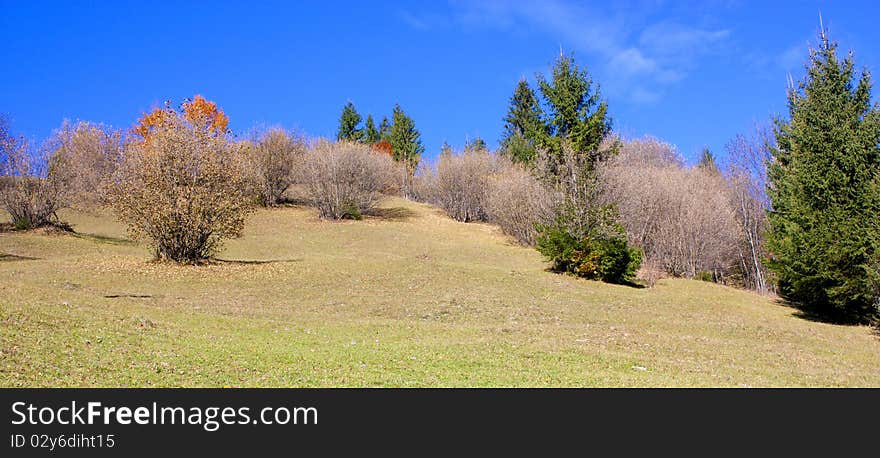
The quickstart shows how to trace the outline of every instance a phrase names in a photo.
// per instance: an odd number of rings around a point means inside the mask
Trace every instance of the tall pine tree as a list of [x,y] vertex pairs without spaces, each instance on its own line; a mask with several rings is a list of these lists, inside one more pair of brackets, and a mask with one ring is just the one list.
[[569,142],[577,153],[593,155],[599,152],[600,143],[611,131],[611,120],[607,112],[607,103],[601,97],[598,85],[594,87],[592,79],[586,71],[575,64],[573,57],[560,54],[556,60],[549,81],[542,75],[537,75],[540,90],[548,109],[546,125],[552,140],[549,146],[554,153],[561,153],[561,143],[564,139]]
[[363,142],[371,145],[377,143],[380,139],[380,134],[375,125],[372,115],[369,113],[366,119],[362,138]]
[[528,163],[532,162],[537,155],[537,147],[546,145],[547,141],[548,130],[542,119],[542,111],[537,96],[525,79],[521,79],[516,86],[514,93],[511,97],[507,114],[504,118],[504,131],[501,142],[502,150],[512,161]]
[[446,141],[444,140],[443,144],[441,145],[440,156],[442,157],[446,156],[447,157],[451,156],[453,154],[453,150],[451,145]]
[[701,151],[700,158],[698,163],[698,167],[703,170],[710,173],[715,174],[720,174],[720,169],[719,169],[714,155],[708,147],[704,147]]
[[818,49],[811,49],[806,79],[789,91],[789,120],[776,119],[776,143],[768,169],[769,187],[772,209],[769,213],[771,228],[768,241],[772,256],[769,267],[777,274],[780,294],[829,319],[837,321],[866,322],[877,318],[880,305],[880,197],[880,109],[871,103],[871,80],[867,71],[856,75],[852,53],[841,60],[837,54],[837,44],[829,39],[824,30],[820,33]]
[[537,77],[541,101],[524,79],[519,82],[510,101],[508,112],[504,119],[505,130],[501,140],[502,150],[516,162],[533,162],[538,150],[546,150],[558,161],[565,144],[579,154],[585,155],[588,163],[593,164],[605,154],[614,150],[604,151],[599,146],[611,131],[611,122],[606,101],[602,97],[599,89],[587,72],[575,63],[573,57],[560,54],[554,63],[549,79],[539,73]]
[[344,107],[340,117],[337,135],[337,140],[356,141],[361,141],[362,132],[359,127],[358,127],[361,121],[361,117],[356,110],[354,104],[349,101]]
[[487,151],[488,147],[485,141],[480,136],[476,136],[470,140],[466,140],[465,150],[476,151]]
[[383,116],[382,120],[379,127],[379,132],[380,140],[390,142],[391,134],[391,124],[388,119],[387,116]]
[[390,132],[390,142],[392,146],[392,150],[393,158],[397,161],[405,164],[410,172],[414,171],[424,150],[419,132],[416,128],[413,119],[406,115],[399,104],[395,104]]

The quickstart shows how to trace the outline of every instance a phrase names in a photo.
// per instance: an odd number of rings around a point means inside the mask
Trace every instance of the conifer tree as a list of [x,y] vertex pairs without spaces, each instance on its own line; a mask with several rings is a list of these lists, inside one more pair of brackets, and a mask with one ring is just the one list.
[[337,140],[360,141],[362,136],[362,130],[358,127],[361,121],[361,117],[356,110],[354,104],[349,101],[344,107],[340,117],[337,136]]
[[372,115],[368,113],[365,123],[362,139],[364,143],[371,145],[377,143],[380,139],[380,134],[375,125]]
[[531,157],[539,156],[537,172],[558,191],[562,198],[556,205],[556,217],[552,224],[537,225],[536,248],[552,262],[555,270],[568,272],[584,277],[619,283],[631,282],[641,262],[641,252],[630,247],[614,206],[603,202],[600,196],[600,182],[596,164],[616,149],[599,147],[611,130],[611,121],[607,114],[607,106],[588,74],[574,63],[573,58],[560,54],[554,64],[549,81],[541,75],[537,76],[545,110],[535,109],[534,95],[526,83],[520,82],[514,95],[505,125],[509,128],[505,139],[507,154],[516,160],[529,162]]
[[421,155],[424,151],[424,147],[421,140],[420,133],[416,128],[413,120],[407,115],[403,111],[399,104],[396,104],[393,111],[392,124],[390,130],[390,142],[392,146],[393,158],[397,161],[405,164],[409,170],[414,171]]
[[592,79],[586,71],[574,63],[573,57],[560,54],[556,60],[549,81],[542,75],[537,75],[540,90],[548,109],[545,124],[551,139],[549,147],[554,153],[561,154],[561,142],[566,139],[578,154],[589,154],[593,163],[600,152],[599,146],[602,141],[611,131],[611,121],[607,113],[607,103],[601,97],[598,85],[594,87]]
[[502,149],[509,158],[516,162],[532,162],[537,155],[536,147],[546,145],[547,141],[548,130],[542,119],[542,111],[537,96],[525,79],[520,79],[510,100],[507,114],[504,119],[504,131],[501,142]]
[[467,141],[465,147],[466,150],[478,151],[481,150],[488,150],[488,147],[485,141],[481,137],[477,136],[474,139]]
[[387,117],[388,116],[383,116],[382,120],[379,127],[379,132],[380,140],[390,142],[391,132],[391,125]]
[[699,168],[710,173],[716,174],[720,173],[716,160],[714,155],[708,147],[704,147],[701,152],[700,157],[698,164]]
[[857,76],[852,53],[841,59],[837,56],[837,44],[829,39],[824,30],[820,34],[818,48],[810,50],[810,59],[805,79],[788,92],[789,120],[777,119],[775,125],[776,145],[771,151],[772,157],[768,168],[769,188],[772,209],[768,215],[771,225],[768,240],[771,253],[770,268],[777,274],[780,294],[814,312],[834,321],[867,322],[877,318],[880,301],[880,197],[880,109],[871,103],[871,78],[866,70]]
[[446,141],[444,140],[443,144],[442,144],[440,152],[440,156],[451,156],[453,152],[452,146]]

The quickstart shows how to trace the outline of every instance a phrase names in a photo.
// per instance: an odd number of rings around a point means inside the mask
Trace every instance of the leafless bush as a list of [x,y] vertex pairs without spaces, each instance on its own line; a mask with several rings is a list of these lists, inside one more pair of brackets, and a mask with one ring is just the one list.
[[730,198],[735,211],[736,219],[740,226],[742,237],[737,247],[743,286],[765,294],[770,291],[771,285],[763,261],[767,256],[764,235],[768,225],[766,210],[770,207],[766,193],[766,163],[770,156],[767,147],[771,137],[767,131],[759,127],[752,136],[737,135],[727,146],[729,164],[727,175],[730,191]]
[[247,144],[248,169],[251,173],[253,185],[259,201],[263,206],[276,206],[282,199],[283,195],[293,182],[295,169],[302,161],[306,148],[306,144],[303,138],[295,136],[280,128],[272,128]]
[[485,221],[489,218],[486,206],[488,194],[489,178],[497,169],[497,163],[495,155],[483,149],[469,149],[460,154],[442,153],[438,160],[436,174],[426,180],[429,188],[424,192],[429,202],[443,209],[452,218],[462,222],[479,221]]
[[3,117],[0,121],[0,166],[0,204],[10,215],[14,226],[18,229],[29,229],[58,223],[57,212],[62,206],[62,193],[63,187],[51,167],[47,166],[47,157],[32,154],[30,146],[26,139],[13,137],[9,131],[8,121]]
[[410,197],[413,200],[420,202],[430,203],[432,192],[436,178],[436,174],[432,165],[423,159],[418,165],[412,179],[412,187]]
[[536,224],[549,224],[553,219],[556,202],[556,196],[528,170],[516,164],[506,163],[502,170],[490,178],[486,200],[486,207],[490,222],[498,225],[503,232],[513,237],[519,242],[525,245],[534,245],[537,235]]
[[658,280],[662,279],[667,275],[663,268],[657,265],[657,261],[654,257],[650,259],[644,260],[637,273],[637,278],[641,280],[646,286],[651,287],[655,286]]
[[624,142],[619,155],[602,166],[603,192],[605,200],[616,204],[631,243],[644,250],[646,267],[653,266],[675,276],[697,277],[707,274],[717,281],[723,282],[737,263],[736,248],[741,234],[729,196],[729,189],[723,177],[697,168],[685,168],[675,149],[653,138]]
[[115,130],[111,130],[103,126],[85,122],[71,123],[65,120],[61,127],[55,131],[46,145],[51,161],[52,171],[62,185],[66,202],[73,206],[81,208],[89,208],[105,204],[107,186],[122,154],[123,146],[122,132]]
[[400,174],[399,167],[388,155],[372,150],[369,146],[346,142],[331,143],[325,140],[319,140],[305,155],[300,176],[310,203],[319,210],[321,217],[335,219],[353,218],[358,219],[373,209],[381,200],[384,194],[396,192]]
[[157,258],[189,263],[207,259],[215,253],[224,239],[239,236],[251,207],[243,169],[244,155],[240,148],[230,144],[222,133],[216,133],[204,127],[195,125],[172,113],[144,140],[128,145],[119,166],[114,174],[109,196],[111,204],[120,220],[126,223],[132,236],[151,242]]

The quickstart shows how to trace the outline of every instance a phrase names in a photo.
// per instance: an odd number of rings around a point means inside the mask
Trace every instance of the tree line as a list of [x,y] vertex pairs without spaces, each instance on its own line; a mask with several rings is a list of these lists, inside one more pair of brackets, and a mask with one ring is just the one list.
[[312,140],[280,128],[256,131],[246,139],[229,133],[227,116],[216,104],[197,95],[174,108],[169,104],[145,113],[127,133],[89,122],[64,123],[41,148],[11,133],[9,118],[0,117],[0,202],[18,229],[62,224],[56,211],[67,205],[110,207],[134,237],[150,242],[157,258],[183,262],[208,261],[226,238],[238,236],[255,205],[274,206],[293,201],[312,205],[325,219],[360,218],[370,213],[385,195],[398,194],[437,205],[458,221],[491,221],[522,244],[536,247],[556,271],[615,283],[651,285],[663,276],[689,277],[778,294],[827,320],[863,323],[877,320],[880,300],[880,111],[872,101],[870,73],[856,70],[852,54],[839,58],[837,44],[822,30],[802,81],[788,89],[788,115],[772,119],[772,126],[737,136],[728,143],[723,159],[704,149],[696,166],[687,166],[675,147],[653,137],[622,138],[614,133],[608,105],[590,74],[569,55],[559,54],[547,75],[537,74],[535,88],[524,78],[516,84],[503,120],[503,134],[496,152],[476,137],[458,153],[445,143],[434,168],[420,161],[425,150],[414,122],[398,104],[376,127],[372,114],[363,119],[350,101],[341,112],[336,141]]

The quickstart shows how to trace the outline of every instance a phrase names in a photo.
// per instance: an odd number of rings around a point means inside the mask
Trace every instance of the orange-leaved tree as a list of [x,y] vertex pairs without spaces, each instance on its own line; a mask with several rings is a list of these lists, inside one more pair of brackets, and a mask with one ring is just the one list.
[[166,101],[164,108],[154,108],[151,112],[143,114],[138,120],[137,124],[132,128],[132,132],[146,141],[156,129],[166,124],[175,116],[180,116],[198,128],[204,128],[210,133],[217,135],[223,135],[227,133],[229,119],[216,103],[208,100],[197,94],[191,99],[186,100],[181,104],[179,112],[171,108],[170,101]]
[[390,157],[393,157],[393,151],[391,143],[385,140],[381,140],[371,145],[371,148],[375,151],[386,154]]

